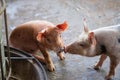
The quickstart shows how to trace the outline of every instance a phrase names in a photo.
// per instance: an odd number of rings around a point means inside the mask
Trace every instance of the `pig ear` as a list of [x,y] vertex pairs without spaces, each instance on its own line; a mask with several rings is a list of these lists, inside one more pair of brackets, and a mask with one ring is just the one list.
[[45,31],[46,30],[42,30],[40,33],[39,31],[36,37],[37,41],[41,41],[42,38]]
[[91,44],[95,46],[96,45],[96,41],[95,37],[94,32],[90,32],[88,35],[88,40],[89,40]]
[[84,32],[89,32],[89,30],[87,26],[86,19],[84,17],[83,22]]
[[43,33],[41,32],[40,31],[36,37],[37,41],[41,41]]
[[56,25],[58,26],[56,27],[62,31],[64,31],[67,27],[67,22],[65,20],[64,23]]

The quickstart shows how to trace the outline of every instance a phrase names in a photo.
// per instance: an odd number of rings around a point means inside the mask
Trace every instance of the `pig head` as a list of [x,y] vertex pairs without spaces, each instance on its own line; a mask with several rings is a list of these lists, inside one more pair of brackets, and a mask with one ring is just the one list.
[[76,41],[72,43],[67,46],[66,45],[65,52],[67,52],[72,54],[76,54],[90,57],[95,56],[99,53],[96,53],[96,40],[93,32],[90,32],[86,26],[84,26],[84,30],[83,31],[80,35],[78,39],[77,41],[76,39]]
[[[31,21],[20,25],[15,28],[10,35],[9,40],[11,46],[18,49],[25,51],[32,54],[35,57],[41,61],[45,63],[46,63],[47,66],[50,71],[54,71],[55,69],[55,68],[51,59],[48,53],[48,50],[52,50],[55,51],[60,58],[61,60],[65,58],[63,54],[61,53],[63,50],[64,46],[61,36],[61,32],[62,32],[67,28],[67,24],[65,21],[64,23],[55,25],[47,21],[42,21],[38,20],[36,21]],[[40,56],[39,56],[35,54],[39,51],[41,51],[42,55],[43,53],[44,58]]]
[[39,44],[40,43],[39,47],[40,45],[41,47],[41,45],[45,47],[46,47],[46,49],[55,51],[55,52],[59,53],[64,49],[64,45],[62,40],[61,37],[61,32],[65,30],[67,26],[66,22],[62,23],[64,24],[59,24],[55,27],[50,28],[43,30],[40,32],[39,31],[36,37],[36,38]]

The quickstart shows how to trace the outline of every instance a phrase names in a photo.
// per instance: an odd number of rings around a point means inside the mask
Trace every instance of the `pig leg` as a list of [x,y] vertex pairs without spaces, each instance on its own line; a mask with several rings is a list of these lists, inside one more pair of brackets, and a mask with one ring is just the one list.
[[41,51],[45,59],[47,67],[49,71],[54,71],[55,69],[55,67],[50,57],[50,56],[47,51],[42,49]]
[[44,58],[38,55],[34,54],[32,54],[34,57],[43,63],[46,63]]
[[31,50],[32,49],[21,48],[22,50],[32,54],[34,57],[43,63],[45,63],[45,59],[42,57],[38,55],[36,55],[37,51],[33,49]]
[[115,74],[115,69],[118,64],[117,58],[113,56],[110,56],[110,69],[108,74],[105,78],[108,80],[110,80],[112,76],[116,75]]
[[100,70],[99,69],[102,65],[104,61],[107,57],[107,55],[102,54],[100,57],[99,61],[94,65],[94,69],[96,70]]
[[57,56],[59,56],[60,60],[64,60],[65,58],[65,57],[62,52],[58,53],[57,52]]
[[37,51],[33,49],[34,50],[28,49],[23,48],[21,49],[29,53],[30,53],[37,59],[43,63],[45,63],[45,60],[42,56],[36,55]]

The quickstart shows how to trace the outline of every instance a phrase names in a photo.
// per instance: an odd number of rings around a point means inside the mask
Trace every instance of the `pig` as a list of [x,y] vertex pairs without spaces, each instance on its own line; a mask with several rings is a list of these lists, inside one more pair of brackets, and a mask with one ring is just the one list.
[[89,30],[85,21],[84,22],[83,32],[80,35],[78,39],[79,40],[77,40],[70,44],[66,46],[64,51],[72,54],[76,54],[89,57],[92,57],[100,55],[100,58],[98,62],[94,65],[94,69],[98,70],[102,65],[104,61],[107,57],[107,55],[110,59],[110,68],[109,72],[105,77],[106,80],[108,80],[112,78],[115,74],[115,69],[119,63],[120,59],[120,24],[116,25],[110,26],[105,27],[93,30]]
[[[21,50],[31,54],[36,58],[41,61],[45,63],[49,71],[54,71],[55,69],[55,67],[51,59],[49,54],[48,53],[49,50],[54,50],[62,61],[65,57],[62,53],[64,46],[64,45],[63,41],[61,37],[61,33],[65,30],[66,30],[67,26],[67,22],[66,21],[63,23],[55,25],[53,23],[43,20],[33,20],[35,21],[30,21],[22,24],[16,27],[11,33],[9,39],[10,46]],[[39,57],[36,53],[39,51],[41,51],[41,52],[44,57],[40,56]]]

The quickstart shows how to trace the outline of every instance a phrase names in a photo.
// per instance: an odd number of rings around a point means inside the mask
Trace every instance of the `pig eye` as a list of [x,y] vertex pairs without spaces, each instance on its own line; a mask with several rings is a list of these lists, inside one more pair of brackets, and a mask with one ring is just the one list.
[[60,36],[61,38],[61,35]]
[[84,47],[84,44],[80,43],[79,46]]
[[50,44],[51,42],[51,41],[48,37],[47,40]]

